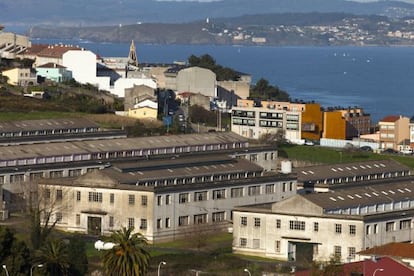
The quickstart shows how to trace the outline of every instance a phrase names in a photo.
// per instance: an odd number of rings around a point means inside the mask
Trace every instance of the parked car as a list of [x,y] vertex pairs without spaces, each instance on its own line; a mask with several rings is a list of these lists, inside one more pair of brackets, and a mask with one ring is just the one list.
[[395,150],[390,148],[388,148],[384,150],[383,149],[382,153],[391,154],[396,154],[399,152]]
[[364,151],[371,152],[373,151],[371,147],[369,146],[364,146],[360,147],[360,150]]

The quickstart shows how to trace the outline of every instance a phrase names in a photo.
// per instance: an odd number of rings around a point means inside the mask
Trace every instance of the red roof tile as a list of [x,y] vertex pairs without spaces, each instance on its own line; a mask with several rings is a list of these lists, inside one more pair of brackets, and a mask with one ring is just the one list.
[[400,116],[396,115],[389,115],[391,116],[387,116],[380,120],[380,122],[396,122],[399,118],[400,120]]
[[408,243],[389,243],[384,245],[375,247],[359,252],[359,254],[364,255],[386,256],[397,257],[407,258],[411,258],[414,259],[414,244]]

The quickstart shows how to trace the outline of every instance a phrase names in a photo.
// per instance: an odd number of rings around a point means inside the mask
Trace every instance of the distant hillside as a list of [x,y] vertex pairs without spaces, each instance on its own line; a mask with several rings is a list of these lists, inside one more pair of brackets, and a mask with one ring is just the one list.
[[414,5],[402,2],[392,1],[386,1],[363,3],[341,0],[254,0],[254,6],[251,0],[226,0],[209,2],[177,1],[133,0],[116,1],[110,0],[73,0],[69,1],[55,0],[42,0],[40,5],[38,1],[28,0],[2,0],[0,4],[0,24],[5,25],[7,30],[7,25],[21,25],[36,26],[40,25],[59,26],[78,26],[132,24],[139,22],[151,23],[181,23],[210,18],[235,17],[250,14],[281,13],[338,12],[357,14],[371,14],[382,15],[394,18],[414,15]]
[[100,42],[129,43],[132,39],[139,43],[154,44],[211,44],[220,45],[224,44],[241,45],[270,45],[274,46],[289,45],[356,45],[360,46],[369,45],[414,45],[414,41],[409,34],[414,33],[414,20],[394,19],[377,15],[357,15],[341,13],[278,13],[254,15],[248,15],[232,18],[210,18],[208,22],[200,20],[188,23],[147,23],[128,25],[85,27],[32,27],[30,34],[32,38],[76,40],[85,40]]

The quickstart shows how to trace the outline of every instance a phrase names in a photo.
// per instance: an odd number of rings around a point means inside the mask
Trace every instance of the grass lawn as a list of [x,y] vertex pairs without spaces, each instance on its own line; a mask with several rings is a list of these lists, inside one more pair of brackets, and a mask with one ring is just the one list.
[[371,152],[342,149],[337,149],[315,146],[287,145],[281,145],[279,148],[279,156],[293,160],[302,160],[317,164],[327,164],[344,163],[374,160],[393,159],[411,168],[414,168],[414,156],[409,156],[390,154],[379,154]]

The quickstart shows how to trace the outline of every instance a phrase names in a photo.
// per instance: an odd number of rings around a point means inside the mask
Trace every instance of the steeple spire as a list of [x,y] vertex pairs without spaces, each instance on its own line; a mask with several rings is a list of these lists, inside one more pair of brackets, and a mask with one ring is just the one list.
[[132,40],[131,43],[129,52],[128,61],[128,65],[132,65],[136,67],[138,67],[138,59],[136,54],[136,50],[134,42],[134,40]]

